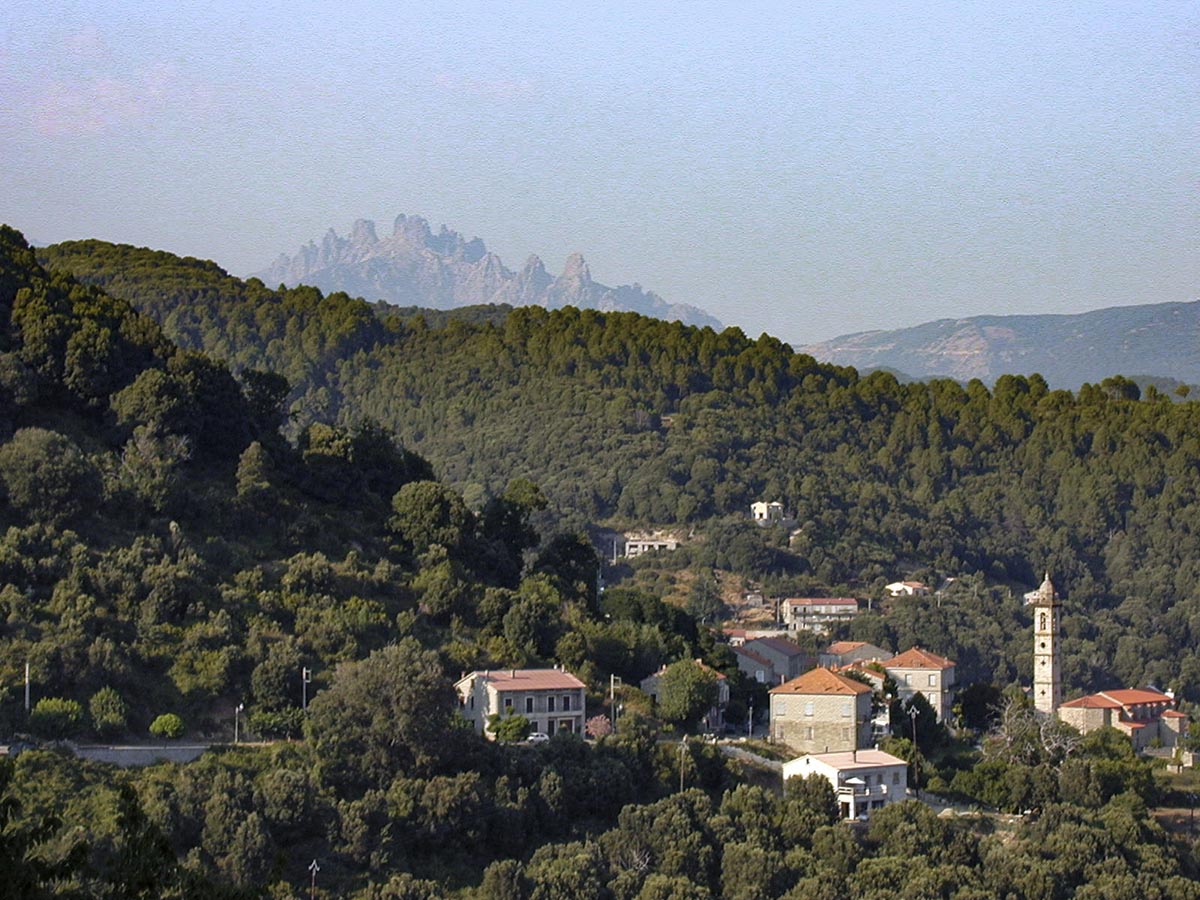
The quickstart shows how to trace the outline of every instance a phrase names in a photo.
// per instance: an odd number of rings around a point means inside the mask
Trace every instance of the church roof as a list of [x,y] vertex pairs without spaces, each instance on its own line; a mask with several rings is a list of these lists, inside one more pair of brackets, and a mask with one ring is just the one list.
[[854,695],[870,693],[872,689],[867,685],[824,668],[816,668],[771,690],[770,694],[831,694]]
[[919,647],[914,647],[888,660],[883,661],[884,668],[914,668],[923,669],[927,668],[940,669],[952,668],[956,665],[952,660],[934,654]]

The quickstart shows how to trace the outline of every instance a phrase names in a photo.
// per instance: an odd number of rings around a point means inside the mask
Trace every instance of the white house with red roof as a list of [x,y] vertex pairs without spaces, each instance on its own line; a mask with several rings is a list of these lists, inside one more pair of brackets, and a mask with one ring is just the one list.
[[918,692],[927,699],[937,715],[938,721],[946,721],[950,715],[954,700],[956,680],[955,673],[956,663],[918,647],[914,647],[881,663],[888,674],[896,682],[899,700],[910,700]]
[[823,668],[817,668],[770,690],[770,734],[773,740],[781,741],[795,750],[808,753],[850,751],[870,746],[872,742],[872,689],[867,684]]
[[1171,749],[1179,746],[1188,729],[1189,718],[1177,709],[1173,697],[1155,688],[1118,689],[1099,692],[1062,703],[1057,710],[1058,717],[1084,734],[1103,727],[1113,727],[1129,736],[1136,752],[1155,746]]
[[808,631],[818,634],[827,634],[835,625],[852,620],[859,612],[859,605],[857,599],[841,597],[839,598],[787,598],[781,603],[780,614],[784,625],[790,629]]
[[531,722],[533,732],[552,734],[559,732],[584,733],[585,709],[585,684],[566,670],[555,669],[519,669],[475,671],[463,676],[455,685],[460,701],[460,711],[473,725],[477,732],[490,736],[486,726],[492,715],[523,715]]
[[827,779],[833,787],[843,818],[854,819],[890,804],[902,801],[907,798],[907,765],[904,760],[879,750],[868,749],[855,751],[814,754],[799,757],[783,764],[784,784],[791,777],[805,778],[815,774]]

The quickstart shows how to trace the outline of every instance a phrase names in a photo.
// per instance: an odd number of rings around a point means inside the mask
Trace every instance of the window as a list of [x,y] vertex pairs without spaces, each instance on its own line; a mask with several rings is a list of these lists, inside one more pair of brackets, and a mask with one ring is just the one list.
[[805,739],[811,742],[814,738],[814,726],[807,726],[805,732],[806,736]]
[[851,701],[844,701],[842,707],[842,716],[847,717],[851,716],[852,710]]
[[812,701],[805,702],[804,713],[805,716],[814,716],[814,705]]
[[900,780],[900,776],[898,771],[892,773],[892,785],[898,785]]
[[904,676],[904,684],[907,686],[911,685],[911,678],[912,678],[911,674],[906,673]]
[[473,694],[469,697],[468,704],[469,708],[473,710],[475,705],[474,702],[474,696]]
[[570,697],[569,695],[563,695],[561,699],[562,699],[562,711],[570,711],[571,708]]
[[534,697],[527,697],[525,700],[525,712],[528,714],[534,711]]
[[842,732],[842,737],[843,741],[849,741],[851,736],[851,729],[848,727],[843,727]]
[[551,712],[555,712],[555,697],[551,696],[547,696],[547,711]]
[[928,677],[928,686],[933,687],[937,685],[937,674],[930,674]]
[[505,697],[503,703],[504,709],[506,713],[511,713],[513,706],[513,699],[510,697]]

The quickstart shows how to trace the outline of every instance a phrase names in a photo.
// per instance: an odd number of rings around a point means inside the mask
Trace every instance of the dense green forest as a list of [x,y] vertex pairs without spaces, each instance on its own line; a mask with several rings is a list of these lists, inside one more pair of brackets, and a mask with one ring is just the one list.
[[[993,703],[1026,663],[1028,616],[1001,581],[1049,564],[1070,590],[1069,675],[1078,684],[1121,678],[1176,679],[1198,664],[1190,637],[1191,498],[1196,487],[1195,404],[1136,398],[1122,380],[1069,395],[1017,378],[996,386],[914,385],[820,365],[777,344],[623,315],[490,309],[439,318],[232,279],[212,264],[91,242],[51,248],[43,269],[18,233],[0,227],[0,737],[27,733],[41,747],[0,762],[0,892],[22,897],[293,897],[309,891],[309,862],[319,860],[316,897],[631,900],[778,898],[1198,898],[1196,844],[1162,829],[1150,814],[1163,784],[1113,736],[1046,736],[1013,698],[997,724]],[[464,669],[563,664],[586,681],[590,714],[603,713],[610,674],[631,685],[663,664],[701,657],[731,678],[737,703],[763,699],[698,619],[647,589],[658,572],[723,569],[804,587],[873,586],[900,566],[963,575],[951,591],[860,617],[855,632],[894,645],[915,642],[959,656],[981,732],[952,736],[920,715],[920,746],[902,735],[892,744],[924,782],[963,803],[1038,817],[941,819],[915,800],[884,810],[864,829],[837,823],[833,793],[823,781],[791,783],[661,727],[687,725],[712,694],[656,718],[632,689],[620,731],[590,743],[566,734],[539,745],[488,742],[462,727],[451,683]],[[635,562],[633,586],[596,592],[597,555],[578,524],[593,518],[696,525],[701,537],[670,558]],[[143,739],[151,734],[221,743],[195,763],[122,770],[78,760],[54,739]],[[778,494],[799,516],[800,534],[748,526],[740,514],[751,497]],[[266,745],[229,745],[235,715]],[[21,685],[29,661],[35,704],[25,713]]]
[[[1003,377],[991,389],[976,381],[901,384],[885,372],[868,375],[819,363],[766,336],[751,341],[736,329],[716,332],[624,314],[529,308],[415,314],[302,288],[278,290],[233,278],[211,263],[96,241],[64,243],[40,252],[44,264],[110,290],[156,320],[175,342],[224,358],[235,371],[260,368],[284,374],[292,385],[291,434],[316,421],[351,428],[374,421],[395,432],[476,508],[515,478],[529,478],[573,531],[591,520],[629,526],[677,524],[711,540],[688,557],[694,565],[729,568],[779,591],[879,593],[882,584],[917,571],[932,579],[980,572],[989,583],[1035,585],[1047,569],[1068,601],[1068,682],[1075,690],[1154,682],[1200,701],[1200,488],[1200,403],[1178,402],[1119,377],[1072,392],[1050,391],[1040,377]],[[921,643],[954,656],[976,625],[971,601],[952,610],[917,610],[937,621]],[[792,537],[748,534],[739,527],[751,500],[780,499],[799,524]],[[981,594],[994,625],[986,643],[1006,647],[1021,619],[1005,605],[1006,592]],[[1003,684],[1027,672],[1024,648],[1019,644],[976,674]],[[869,634],[891,627],[877,619],[858,626]],[[722,552],[740,541],[744,553]]]

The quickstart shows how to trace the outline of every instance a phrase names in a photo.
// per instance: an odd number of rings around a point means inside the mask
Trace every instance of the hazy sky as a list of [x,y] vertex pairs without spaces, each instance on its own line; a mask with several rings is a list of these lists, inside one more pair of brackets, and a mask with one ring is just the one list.
[[765,330],[796,344],[853,331],[984,313],[1075,312],[1102,306],[1200,299],[1200,3],[1179,2],[966,2],[596,3],[165,3],[8,1],[0,5],[0,218],[42,243],[91,236],[214,259],[235,274],[248,274],[333,226],[343,234],[356,217],[376,219],[382,235],[401,211],[480,237],[513,268],[534,252],[556,273],[570,251],[583,251],[598,281],[640,284],[670,301],[693,303],[754,336]]

